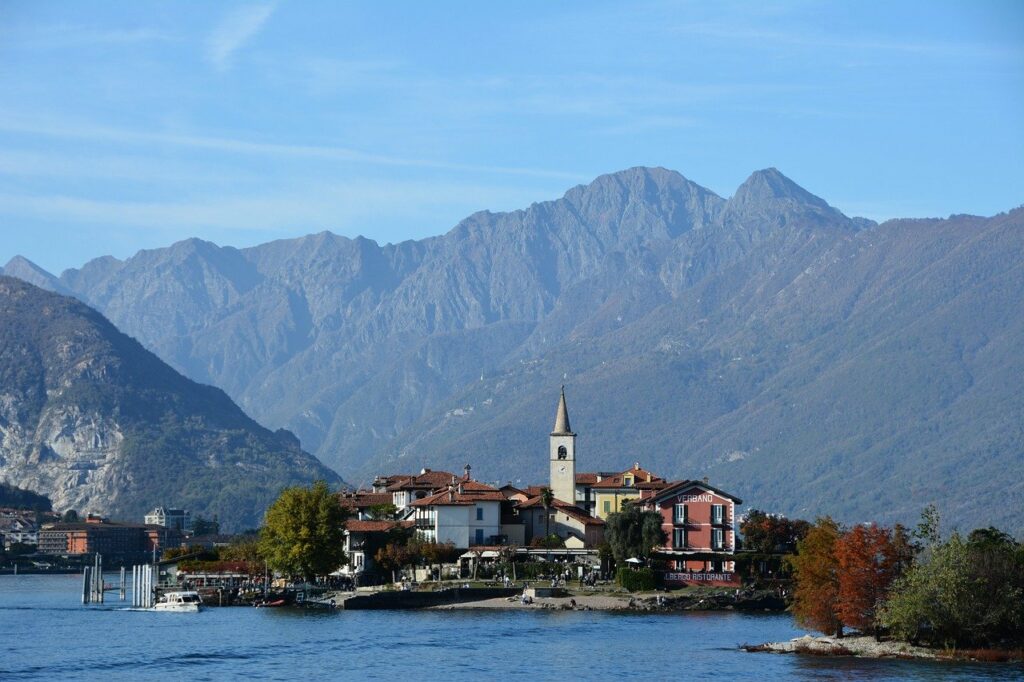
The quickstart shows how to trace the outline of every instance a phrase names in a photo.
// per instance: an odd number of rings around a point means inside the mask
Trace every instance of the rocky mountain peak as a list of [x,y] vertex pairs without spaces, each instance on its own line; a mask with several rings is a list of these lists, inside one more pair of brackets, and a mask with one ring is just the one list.
[[824,208],[830,208],[827,202],[806,190],[787,177],[776,168],[773,167],[753,172],[731,198],[729,203],[739,205],[761,203],[782,200]]
[[23,256],[16,255],[0,270],[0,274],[20,279],[47,290],[65,293],[66,291],[57,278],[47,271]]

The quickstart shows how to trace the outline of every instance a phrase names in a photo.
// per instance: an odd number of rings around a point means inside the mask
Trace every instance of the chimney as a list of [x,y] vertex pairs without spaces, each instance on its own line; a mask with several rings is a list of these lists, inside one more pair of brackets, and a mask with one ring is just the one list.
[[464,480],[468,481],[470,479],[471,465],[467,463],[464,468]]
[[634,470],[639,470],[640,468],[639,462],[635,462],[634,465]]
[[460,496],[464,493],[464,487],[463,482],[459,482],[457,490]]
[[431,472],[432,471],[428,468],[422,468],[420,473],[421,475],[426,474]]
[[705,484],[709,484],[709,479],[706,475],[703,479],[703,483]]

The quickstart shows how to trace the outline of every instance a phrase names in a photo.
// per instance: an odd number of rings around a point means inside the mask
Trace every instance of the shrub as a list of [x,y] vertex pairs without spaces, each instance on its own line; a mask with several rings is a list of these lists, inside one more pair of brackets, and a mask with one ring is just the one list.
[[621,568],[617,570],[616,579],[616,583],[628,591],[632,592],[643,591],[650,591],[655,589],[656,585],[654,573],[651,569],[647,568],[634,569],[630,568]]

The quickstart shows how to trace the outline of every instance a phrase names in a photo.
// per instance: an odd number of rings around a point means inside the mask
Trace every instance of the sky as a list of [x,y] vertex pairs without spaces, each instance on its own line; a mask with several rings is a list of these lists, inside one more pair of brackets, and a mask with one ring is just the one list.
[[240,247],[327,230],[389,243],[441,234],[477,210],[512,210],[553,198],[602,174],[640,165],[668,167],[727,198],[752,171],[772,166],[848,214],[872,218],[943,217],[953,213],[992,215],[1024,204],[1024,2],[663,2],[241,2],[49,2],[6,0],[0,4],[0,265],[18,253],[55,273],[107,254],[120,258],[192,237]]

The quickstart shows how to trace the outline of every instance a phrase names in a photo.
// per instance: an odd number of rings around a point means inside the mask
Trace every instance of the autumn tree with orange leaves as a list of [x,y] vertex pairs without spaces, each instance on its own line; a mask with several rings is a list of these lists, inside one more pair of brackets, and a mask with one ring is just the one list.
[[818,519],[797,546],[799,552],[789,560],[797,583],[794,591],[793,614],[801,626],[842,637],[844,621],[838,616],[839,593],[839,567],[835,550],[841,534],[839,526],[829,517]]
[[898,559],[892,531],[874,524],[867,526],[859,525],[841,535],[836,542],[834,551],[838,570],[838,588],[837,617],[845,625],[863,632],[874,631],[878,635],[876,626],[879,610],[887,597],[892,583],[897,576]]

